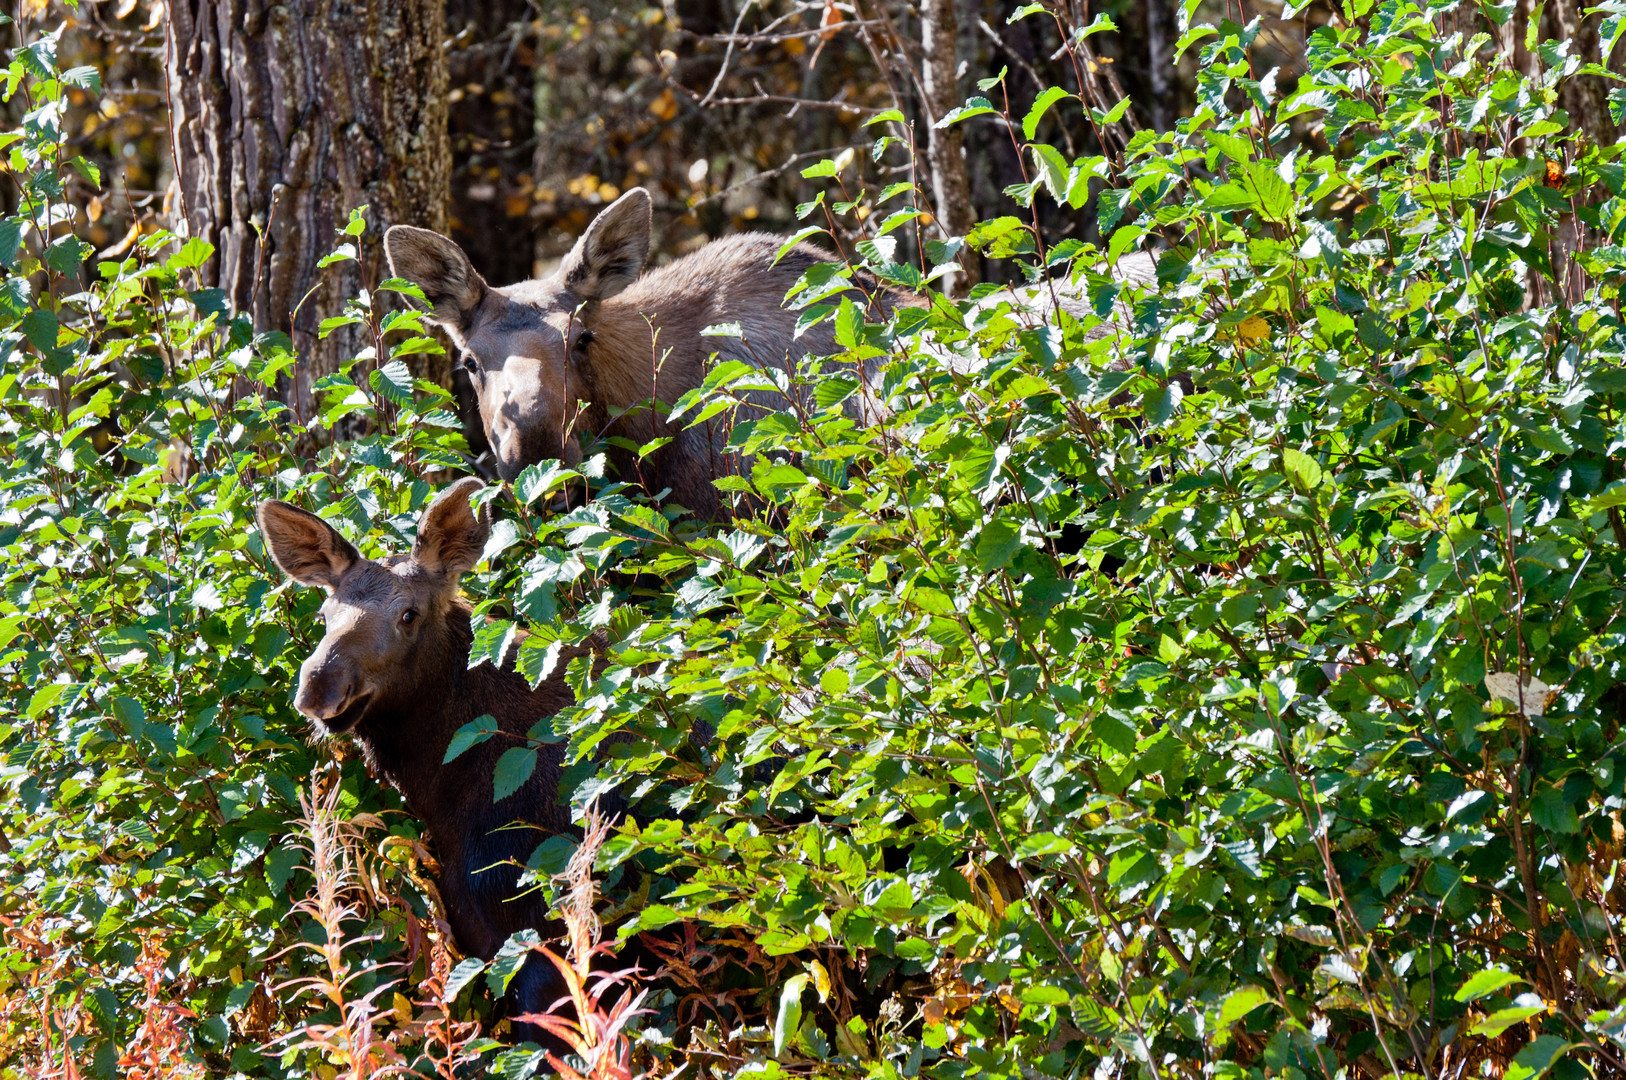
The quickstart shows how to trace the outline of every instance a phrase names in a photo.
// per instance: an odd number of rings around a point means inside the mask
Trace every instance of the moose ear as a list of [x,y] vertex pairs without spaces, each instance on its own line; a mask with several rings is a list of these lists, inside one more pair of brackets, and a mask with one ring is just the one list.
[[266,549],[279,568],[298,584],[334,590],[343,574],[360,558],[356,549],[321,518],[283,501],[271,499],[263,501],[256,514]]
[[614,296],[636,280],[643,268],[649,252],[652,215],[650,194],[639,186],[628,191],[595,218],[560,265],[559,274],[561,282],[582,301],[593,302]]
[[463,331],[469,327],[473,313],[487,293],[487,286],[462,249],[453,241],[430,230],[397,224],[386,231],[384,240],[386,256],[393,275],[411,281],[421,288],[430,307],[430,320],[452,329]]
[[483,506],[477,515],[470,505],[470,498],[485,486],[480,479],[469,477],[458,481],[439,495],[424,511],[420,519],[412,558],[427,569],[454,578],[473,568],[480,560],[491,529],[489,513]]

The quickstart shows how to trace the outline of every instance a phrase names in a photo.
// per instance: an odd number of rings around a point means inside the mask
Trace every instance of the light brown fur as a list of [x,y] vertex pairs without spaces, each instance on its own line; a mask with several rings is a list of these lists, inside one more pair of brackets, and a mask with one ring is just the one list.
[[[596,436],[621,436],[640,446],[659,436],[673,441],[641,461],[625,449],[611,452],[621,476],[709,518],[723,513],[712,480],[730,467],[723,452],[728,425],[720,419],[686,430],[686,420],[632,408],[653,397],[667,407],[702,382],[709,356],[792,372],[803,356],[838,352],[829,321],[795,337],[796,311],[784,307],[784,295],[808,268],[831,257],[802,243],[774,262],[783,238],[749,233],[722,239],[647,275],[639,276],[648,253],[650,205],[648,193],[634,188],[596,218],[554,276],[501,288],[488,287],[456,244],[427,230],[398,226],[388,230],[386,248],[393,272],[423,288],[432,320],[446,328],[462,351],[479,399],[482,420],[502,477],[512,480],[527,466],[555,457],[572,466],[580,461],[582,443]],[[764,392],[751,396],[756,405],[738,418],[786,407],[784,396]],[[744,338],[701,336],[706,326],[738,323]]]

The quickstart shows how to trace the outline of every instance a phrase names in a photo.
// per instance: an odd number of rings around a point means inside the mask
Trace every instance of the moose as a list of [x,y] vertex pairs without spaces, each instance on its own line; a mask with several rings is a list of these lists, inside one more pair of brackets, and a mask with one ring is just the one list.
[[[704,517],[717,518],[723,511],[712,481],[724,467],[726,430],[722,425],[686,426],[686,419],[636,407],[649,400],[671,404],[702,382],[707,356],[793,371],[802,356],[837,353],[829,321],[795,335],[797,314],[783,305],[786,293],[806,270],[832,256],[801,242],[776,259],[785,238],[761,233],[731,235],[641,277],[650,250],[651,198],[646,190],[634,187],[595,217],[553,276],[500,288],[489,287],[457,243],[430,230],[396,224],[385,233],[385,249],[392,273],[419,286],[428,305],[429,321],[444,328],[460,351],[477,396],[482,423],[502,479],[513,480],[526,466],[556,458],[571,466],[581,461],[583,435],[619,436],[641,446],[659,438],[671,439],[639,464],[623,449],[611,453],[623,479],[641,478],[645,487]],[[748,396],[766,410],[784,408],[784,397],[764,391]],[[701,331],[717,324],[738,324],[741,337],[706,337]],[[893,300],[876,294],[884,309]]]
[[[555,926],[539,893],[518,896],[518,873],[543,834],[577,833],[558,797],[564,760],[562,744],[543,746],[530,781],[502,800],[493,802],[495,759],[539,719],[552,715],[575,700],[562,675],[565,664],[586,650],[569,650],[554,674],[535,687],[511,666],[483,663],[470,669],[471,609],[458,593],[459,578],[479,562],[490,531],[489,514],[472,510],[470,499],[484,484],[468,477],[448,487],[422,512],[411,554],[368,560],[323,519],[281,500],[265,500],[257,510],[265,549],[289,579],[327,592],[321,611],[326,634],[302,666],[294,706],[328,734],[352,733],[369,764],[402,794],[410,811],[422,821],[442,863],[441,894],[454,937],[462,952],[490,960],[511,933]],[[553,966],[533,956],[510,983],[509,1008],[516,1013],[544,1013],[562,995],[563,984]],[[443,761],[454,732],[481,715],[490,715],[507,738],[490,738],[449,762]],[[548,1043],[535,1025],[514,1024],[515,1037]],[[609,798],[600,804],[613,814],[624,809]]]

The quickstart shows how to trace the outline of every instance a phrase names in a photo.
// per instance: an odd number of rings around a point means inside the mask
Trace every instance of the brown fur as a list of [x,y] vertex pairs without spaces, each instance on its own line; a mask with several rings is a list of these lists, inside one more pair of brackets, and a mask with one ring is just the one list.
[[[562,744],[543,745],[530,781],[500,802],[493,802],[494,765],[504,750],[520,744],[530,727],[573,702],[563,669],[582,650],[568,650],[553,675],[534,688],[510,666],[467,665],[472,639],[469,606],[458,595],[458,577],[477,563],[490,530],[487,516],[473,514],[468,499],[483,485],[467,478],[447,489],[423,512],[413,553],[376,561],[365,559],[322,519],[281,501],[266,500],[257,515],[268,553],[295,582],[326,589],[324,638],[303,665],[294,706],[330,734],[352,733],[370,764],[401,792],[410,811],[422,820],[442,866],[441,894],[456,942],[465,953],[490,959],[512,932],[551,927],[548,910],[539,893],[518,897],[518,868],[549,835],[577,833],[558,797],[564,763]],[[512,989],[518,1012],[544,1012],[560,994],[556,974],[548,963],[529,963]],[[457,728],[489,714],[502,732],[446,763],[443,758]],[[540,1032],[521,1025],[519,1036],[537,1038]]]
[[[421,286],[430,305],[430,319],[446,328],[462,351],[477,392],[483,424],[503,478],[512,480],[527,466],[555,457],[572,466],[580,460],[582,442],[596,435],[621,436],[641,445],[658,436],[674,440],[641,463],[623,451],[616,462],[624,479],[640,479],[654,495],[668,489],[670,499],[706,517],[722,513],[712,480],[725,469],[722,421],[684,431],[684,420],[639,411],[622,416],[622,411],[652,397],[669,406],[702,381],[710,354],[763,367],[792,368],[803,356],[836,353],[829,321],[795,338],[796,312],[783,306],[785,293],[808,268],[831,257],[802,243],[774,262],[782,237],[750,233],[721,239],[640,278],[649,243],[650,199],[645,191],[634,188],[596,218],[554,276],[501,288],[487,286],[455,243],[427,230],[396,226],[385,236],[392,272]],[[707,325],[739,323],[745,338],[702,337]],[[761,411],[786,407],[782,395],[753,395]]]

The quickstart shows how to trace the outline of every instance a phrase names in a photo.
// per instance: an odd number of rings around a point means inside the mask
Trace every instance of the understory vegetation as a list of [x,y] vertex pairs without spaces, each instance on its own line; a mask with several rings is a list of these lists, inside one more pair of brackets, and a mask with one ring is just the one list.
[[[1071,160],[1049,133],[1107,122],[1056,88],[1024,115],[1005,115],[1003,71],[945,122],[1007,124],[1030,179],[963,240],[902,245],[926,205],[911,185],[875,186],[864,169],[912,153],[899,139],[807,168],[806,237],[846,224],[865,233],[851,264],[814,268],[792,296],[807,320],[832,319],[842,349],[805,412],[762,413],[739,401],[785,373],[718,364],[692,399],[658,405],[728,419],[746,474],[719,480],[739,515],[707,526],[605,472],[601,447],[574,470],[549,462],[480,495],[498,519],[481,569],[464,580],[477,611],[473,664],[507,653],[539,681],[569,646],[606,640],[600,660],[569,665],[577,701],[499,759],[499,795],[527,780],[543,742],[569,743],[568,799],[581,810],[613,788],[641,808],[594,842],[605,942],[645,933],[668,965],[660,982],[635,977],[587,1075],[1020,1077],[1597,1077],[1626,1075],[1625,843],[1625,354],[1626,161],[1575,135],[1555,104],[1561,80],[1594,76],[1559,42],[1529,40],[1521,71],[1501,6],[1484,9],[1501,38],[1438,31],[1448,1],[1350,0],[1310,38],[1295,82],[1249,63],[1258,23],[1182,21],[1177,49],[1199,55],[1198,108],[1174,128]],[[265,553],[252,512],[272,495],[317,511],[369,555],[407,550],[418,510],[469,462],[448,392],[409,373],[408,357],[436,349],[400,280],[375,282],[322,325],[366,325],[373,345],[318,385],[319,414],[295,416],[274,393],[299,356],[196,282],[208,246],[167,232],[143,236],[121,259],[95,259],[64,192],[64,93],[98,90],[94,69],[58,70],[50,35],[13,52],[4,90],[29,110],[0,140],[18,207],[0,226],[0,872],[0,1077],[528,1076],[555,1068],[532,1048],[506,1046],[493,1004],[531,940],[482,965],[450,951],[419,826],[341,740],[319,741],[289,703],[322,597],[287,584]],[[954,300],[933,289],[963,243],[1037,288]],[[541,840],[527,879],[563,905],[590,889],[574,838]],[[1035,204],[1098,214],[1105,248],[1045,240]],[[876,356],[887,419],[864,428],[841,409]],[[884,322],[840,294],[851,285],[919,294]],[[382,225],[358,209],[330,258],[378,243]],[[1156,282],[1130,286],[1108,268],[1140,250],[1157,256]],[[1609,0],[1603,55],[1626,30],[1626,5]],[[453,747],[492,737],[477,720]],[[569,956],[593,947],[584,919]]]

